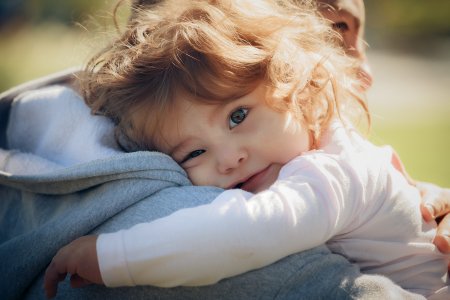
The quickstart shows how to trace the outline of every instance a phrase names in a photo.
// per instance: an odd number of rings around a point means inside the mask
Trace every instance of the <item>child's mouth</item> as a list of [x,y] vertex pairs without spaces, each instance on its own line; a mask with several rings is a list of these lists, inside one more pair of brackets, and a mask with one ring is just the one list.
[[270,164],[269,166],[262,170],[254,174],[238,184],[233,188],[245,190],[246,191],[256,193],[254,192],[259,192],[261,186],[265,186],[265,184],[270,174],[269,175]]
[[238,183],[234,188],[235,189],[241,189],[241,188],[244,184],[246,182],[240,182],[242,183]]

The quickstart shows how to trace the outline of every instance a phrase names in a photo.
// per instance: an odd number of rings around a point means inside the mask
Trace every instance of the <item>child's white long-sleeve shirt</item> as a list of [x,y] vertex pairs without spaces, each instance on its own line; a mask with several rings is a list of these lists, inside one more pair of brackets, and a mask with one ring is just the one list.
[[403,176],[391,166],[391,153],[390,149],[376,147],[335,122],[322,143],[324,149],[310,152],[294,159],[282,168],[277,181],[266,191],[255,194],[236,189],[223,192],[211,204],[181,210],[169,216],[150,223],[139,224],[127,230],[100,235],[97,242],[97,249],[102,278],[107,286],[142,285],[153,285],[167,287],[182,285],[201,285],[212,284],[224,278],[268,265],[288,255],[326,243],[332,251],[343,255],[360,266],[363,272],[384,274],[406,289],[428,296],[439,290],[448,292],[447,265],[448,257],[439,253],[431,242],[436,224],[425,224],[422,220],[419,207],[421,199],[418,191],[407,183]]

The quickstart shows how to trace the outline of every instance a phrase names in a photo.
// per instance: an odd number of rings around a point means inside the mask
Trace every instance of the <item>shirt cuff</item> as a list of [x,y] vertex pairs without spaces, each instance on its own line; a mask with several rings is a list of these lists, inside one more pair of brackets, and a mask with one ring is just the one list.
[[128,268],[125,250],[125,246],[123,242],[123,238],[124,230],[113,233],[100,234],[96,243],[99,266],[102,279],[104,283],[107,287],[131,286],[135,286]]

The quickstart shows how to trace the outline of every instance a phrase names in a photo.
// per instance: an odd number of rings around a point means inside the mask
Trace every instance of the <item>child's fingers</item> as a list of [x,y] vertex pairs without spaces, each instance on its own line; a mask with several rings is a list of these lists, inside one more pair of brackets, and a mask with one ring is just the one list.
[[71,244],[61,248],[53,258],[46,270],[44,280],[44,287],[46,294],[48,298],[52,298],[56,296],[57,288],[59,282],[64,280],[67,274],[68,273],[72,273],[73,268],[70,269],[71,248]]
[[58,283],[64,280],[66,276],[67,272],[59,273],[57,269],[56,265],[53,260],[52,262],[48,267],[46,270],[44,280],[44,287],[46,294],[47,298],[52,298],[56,296]]
[[73,274],[70,279],[71,287],[75,288],[79,288],[88,285],[93,283],[83,278],[76,274]]
[[448,189],[442,188],[432,184],[424,183],[418,183],[417,186],[420,191],[422,195],[422,205],[421,209],[423,217],[426,221],[430,221],[447,214],[450,212],[450,190]]
[[434,213],[434,208],[430,205],[426,205],[423,201],[420,206],[421,211],[423,219],[427,222],[429,222],[435,220]]
[[416,184],[422,195],[422,200],[421,209],[422,215],[425,221],[429,221],[436,220],[438,223],[438,227],[436,231],[436,235],[433,242],[442,253],[450,253],[450,189],[442,188],[432,184],[420,182],[421,183]]
[[434,241],[434,243],[441,253],[446,253],[446,254],[450,253],[450,214],[447,214],[439,223]]

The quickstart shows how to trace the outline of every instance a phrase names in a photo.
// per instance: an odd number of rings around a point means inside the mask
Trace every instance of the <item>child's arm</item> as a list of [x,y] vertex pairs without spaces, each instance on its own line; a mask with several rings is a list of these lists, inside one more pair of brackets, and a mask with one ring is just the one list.
[[[70,269],[75,275],[73,286],[80,282],[79,276],[90,282],[104,283],[109,286],[153,285],[166,287],[182,285],[199,285],[212,284],[223,278],[232,276],[267,265],[287,255],[307,249],[323,243],[354,220],[348,211],[353,211],[359,217],[358,209],[350,206],[349,191],[342,188],[341,179],[348,183],[349,177],[339,175],[340,169],[335,168],[337,180],[327,183],[313,175],[314,165],[299,181],[301,186],[292,187],[285,181],[278,181],[269,191],[253,196],[242,191],[228,191],[222,194],[211,204],[178,211],[170,216],[148,223],[139,224],[129,229],[110,234],[100,234],[95,247],[93,239],[82,240],[70,244],[65,251],[58,253],[46,275],[46,288],[50,296],[56,289],[56,285]],[[364,195],[358,191],[359,187],[353,184],[351,188],[353,197],[359,198]],[[89,272],[82,274],[80,270],[91,270],[94,275]],[[101,272],[100,280],[96,281],[97,275]]]
[[403,175],[411,185],[416,185],[417,182],[414,180],[412,178],[407,172],[405,167],[398,154],[393,148],[391,148],[392,152],[392,157],[391,162],[395,169],[397,169],[400,173],[404,174]]
[[[304,166],[303,175],[294,175],[294,181],[280,180],[267,191],[255,195],[239,190],[230,190],[223,193],[210,204],[181,210],[167,217],[148,223],[139,224],[129,229],[109,234],[101,234],[97,241],[98,264],[90,266],[87,270],[100,269],[102,281],[108,286],[154,285],[164,287],[214,284],[221,279],[265,266],[291,254],[320,245],[353,220],[348,215],[352,209],[344,210],[344,195],[348,195],[348,185],[342,185],[333,179],[328,182],[319,176],[338,177],[342,175],[339,165],[330,172],[334,174],[325,174],[312,163]],[[75,258],[88,255],[76,255],[73,260],[70,251],[81,252],[70,244],[66,250],[57,255],[46,277],[46,287],[51,296],[59,279],[69,270],[81,277],[82,266],[68,266],[69,262],[83,264],[95,262],[92,258],[87,261]],[[84,279],[93,281],[88,273]],[[354,197],[360,197],[361,193],[355,192]],[[78,242],[74,245],[81,245],[85,243]]]

